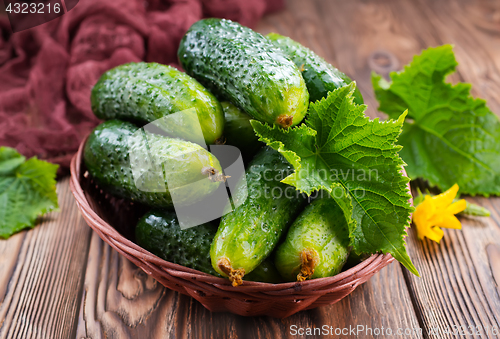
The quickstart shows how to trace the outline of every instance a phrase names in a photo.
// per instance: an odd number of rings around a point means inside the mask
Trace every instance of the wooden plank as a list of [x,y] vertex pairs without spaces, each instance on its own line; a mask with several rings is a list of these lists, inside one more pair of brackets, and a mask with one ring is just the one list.
[[500,116],[500,22],[499,18],[500,8],[500,2],[493,0],[471,1],[473,0],[447,1],[421,1],[415,6],[421,9],[422,16],[428,18],[429,26],[438,44],[450,43],[454,45],[454,50],[459,63],[457,76],[452,79],[471,83],[473,95],[486,99],[491,110]]
[[[207,310],[194,299],[166,289],[126,259],[113,250],[94,233],[92,237],[79,318],[79,323],[76,338],[196,338],[300,338],[305,336],[292,335],[301,328],[310,328],[327,326],[329,331],[353,328],[360,325],[374,329],[383,327],[390,328],[396,334],[398,329],[415,329],[416,333],[411,337],[420,338],[419,327],[399,265],[393,264],[379,272],[376,276],[338,304],[302,312],[282,320],[268,317],[243,317],[227,313],[213,313]],[[352,335],[343,335],[342,338],[356,338]]]
[[[500,237],[499,198],[467,198],[492,210],[493,214],[492,218],[462,218],[463,230],[445,230],[445,237],[439,245],[429,241],[419,242],[414,235],[408,245],[410,253],[423,278],[419,279],[406,273],[409,288],[426,335],[431,338],[453,338],[459,334],[464,337],[495,337],[493,327],[499,334],[500,320],[500,297],[498,291],[498,255],[500,247]],[[500,3],[489,1],[480,2],[466,1],[426,2],[426,7],[422,1],[415,6],[420,9],[422,17],[428,18],[429,25],[438,44],[452,43],[459,63],[457,74],[451,79],[473,83],[472,93],[486,99],[490,108],[500,115],[500,60],[498,52],[500,48],[500,23],[491,15],[500,11]],[[415,27],[416,23],[409,21]]]
[[[500,241],[498,210],[500,198],[476,198],[472,200],[495,211],[492,218],[462,219],[463,231],[446,230],[444,240],[438,245],[427,240],[423,242],[417,240],[413,232],[408,245],[410,254],[422,276],[420,280],[405,271],[410,290],[426,336],[433,338],[456,337],[457,332],[464,337],[493,337],[492,328],[498,329],[500,325],[500,299],[495,278],[499,274],[496,262]],[[491,13],[500,13],[500,3],[489,1],[480,2],[468,1],[422,1],[412,3],[411,16],[403,14],[406,24],[414,32],[419,32],[419,37],[432,45],[452,43],[459,62],[458,73],[452,77],[453,81],[465,81],[473,84],[473,94],[485,98],[494,112],[500,113],[499,81],[500,77],[500,60],[498,52],[500,48],[500,24]]]
[[0,241],[0,338],[72,338],[76,330],[76,316],[79,301],[79,292],[82,286],[91,231],[81,217],[69,188],[69,179],[64,179],[58,183],[57,188],[61,212],[52,212],[42,219],[39,225],[32,230],[22,232],[8,239]]
[[403,25],[402,15],[399,1],[324,1],[320,0],[308,1],[299,1],[295,0],[287,2],[287,10],[281,13],[264,18],[257,29],[265,34],[274,31],[290,37],[311,49],[355,80],[363,95],[368,108],[366,114],[372,117],[386,117],[377,111],[378,104],[375,100],[370,78],[373,67],[377,65],[376,59],[377,55],[385,57],[387,62],[384,66],[385,73],[396,70],[422,48],[425,44],[413,40],[411,36],[416,34]]
[[[445,236],[439,245],[426,239],[423,243],[417,239],[416,234],[411,235],[408,245],[409,251],[415,265],[423,278],[418,278],[405,271],[409,288],[426,335],[431,338],[456,338],[455,330],[467,330],[462,336],[473,337],[493,337],[491,330],[494,326],[500,335],[500,299],[498,287],[500,272],[499,262],[500,256],[500,198],[466,198],[490,209],[493,213],[492,218],[461,218],[463,230],[445,230]],[[491,329],[489,333],[485,332],[487,328]]]
[[[184,296],[165,288],[107,245],[95,233],[92,237],[79,318],[79,323],[76,338],[83,338],[182,338],[186,337],[195,338],[202,338],[197,335],[202,332],[217,338],[231,338],[235,330],[234,316],[227,314],[213,314],[205,309],[196,301],[189,297]],[[214,318],[221,320],[214,323]]]

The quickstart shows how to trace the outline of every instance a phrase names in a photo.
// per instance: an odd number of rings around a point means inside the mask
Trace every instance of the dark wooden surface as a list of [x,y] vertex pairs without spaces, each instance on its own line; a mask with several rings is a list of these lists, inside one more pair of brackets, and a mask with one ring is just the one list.
[[[293,326],[300,328],[328,326],[339,329],[359,326],[390,330],[407,329],[409,333],[393,337],[413,338],[492,337],[491,328],[500,324],[500,198],[467,198],[492,210],[492,218],[462,218],[463,230],[445,230],[445,237],[439,245],[428,241],[420,242],[411,230],[408,239],[409,252],[422,278],[411,275],[397,263],[391,264],[341,302],[330,306],[302,312],[283,320],[265,317],[245,318],[226,313],[210,313],[194,300],[165,289],[101,241],[81,219],[66,178],[58,183],[61,211],[47,215],[35,229],[18,234],[6,241],[0,241],[0,338],[218,338],[298,338],[306,336],[293,336]],[[256,29],[264,34],[273,31],[289,36],[314,50],[356,80],[369,107],[367,113],[372,117],[380,116],[370,82],[370,74],[373,69],[385,75],[390,71],[399,69],[424,48],[447,43],[454,44],[459,66],[457,74],[450,77],[451,81],[465,81],[473,84],[473,94],[487,99],[493,112],[500,113],[500,0],[348,0],[289,0],[286,10],[264,18]],[[445,334],[446,330],[454,331],[454,325],[481,335],[463,335]],[[360,337],[378,337],[364,332]],[[332,337],[352,338],[353,334]]]

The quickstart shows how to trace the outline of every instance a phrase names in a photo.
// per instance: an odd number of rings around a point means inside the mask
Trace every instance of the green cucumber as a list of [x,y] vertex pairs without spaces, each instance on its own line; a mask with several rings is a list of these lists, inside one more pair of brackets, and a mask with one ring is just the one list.
[[[181,229],[175,213],[170,211],[162,210],[152,210],[142,217],[137,224],[135,231],[136,243],[143,248],[165,260],[210,274],[219,276],[212,267],[210,257],[210,247],[218,227],[211,223],[207,223],[186,229]],[[273,283],[280,283],[282,280],[272,261],[267,259],[252,272],[247,278],[254,281]]]
[[252,281],[270,283],[274,283],[274,284],[283,282],[283,280],[270,257],[263,261],[263,262],[247,275],[245,276],[245,280]]
[[309,95],[300,71],[297,66],[280,51],[273,46],[270,41],[260,34],[235,22],[223,19],[210,18],[201,20],[193,24],[181,41],[178,51],[178,58],[185,71],[195,78],[219,97],[229,101],[254,118],[261,121],[279,125],[285,128],[296,125],[302,121],[307,111]]
[[246,182],[242,179],[238,185],[232,200],[236,203],[243,201],[235,210],[223,216],[216,235],[211,247],[211,255],[212,265],[217,272],[230,278],[234,286],[240,285],[244,275],[251,272],[269,256],[283,233],[291,223],[305,201],[305,197],[292,187],[280,182],[284,178],[291,173],[291,165],[276,151],[268,147],[264,147],[251,162],[245,176]]
[[[96,127],[89,136],[84,147],[84,161],[89,173],[96,181],[99,186],[111,194],[152,206],[169,207],[173,205],[171,194],[175,194],[175,202],[178,206],[190,204],[205,197],[215,191],[223,180],[221,167],[218,160],[209,152],[197,144],[175,138],[166,137],[154,134],[146,134],[144,130],[131,123],[118,120],[109,120]],[[136,166],[131,166],[131,160]]]
[[216,275],[211,265],[210,254],[210,246],[217,229],[215,225],[207,223],[194,227],[186,229],[181,229],[175,213],[173,212],[161,210],[154,210],[149,212],[141,218],[136,227],[135,234],[137,244],[150,252],[167,261],[198,270],[209,274]]
[[251,117],[246,114],[229,102],[221,102],[225,117],[225,121],[224,134],[225,144],[237,147],[241,152],[244,159],[251,159],[264,144],[259,141],[250,122]]
[[192,117],[190,116],[179,118],[166,119],[164,125],[160,126],[173,136],[196,142],[202,139],[194,125],[200,123],[205,143],[212,144],[223,135],[224,119],[221,105],[214,96],[199,83],[188,75],[172,67],[153,63],[140,62],[121,65],[104,73],[93,88],[91,95],[91,102],[92,110],[98,118],[105,120],[118,119],[143,124],[154,122],[159,123],[163,120],[157,120],[175,113],[192,109],[196,110]]
[[[283,36],[276,33],[271,33],[266,36],[272,43],[289,57],[300,69],[308,89],[310,102],[319,100],[326,97],[329,92],[349,84],[353,81],[349,77],[327,62],[314,52],[288,37]],[[363,104],[363,98],[361,93],[357,87],[354,94],[354,101],[358,104]]]
[[288,232],[284,241],[277,249],[275,257],[275,264],[282,277],[288,281],[302,281],[308,278],[328,277],[339,273],[347,260],[349,253],[349,230],[343,212],[333,199],[329,196],[315,200],[309,204],[293,223]]

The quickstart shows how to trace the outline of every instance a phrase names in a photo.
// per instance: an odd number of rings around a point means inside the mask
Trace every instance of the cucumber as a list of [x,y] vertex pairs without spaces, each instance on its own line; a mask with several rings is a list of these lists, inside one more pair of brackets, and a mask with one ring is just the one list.
[[[155,209],[144,215],[139,221],[135,230],[136,243],[143,248],[165,260],[210,274],[219,276],[212,267],[210,257],[210,247],[216,232],[217,228],[213,223],[206,223],[198,226],[186,229],[181,229],[175,213],[170,211]],[[282,280],[272,261],[267,259],[253,271],[249,277],[249,280],[272,283],[280,283]]]
[[[319,100],[326,97],[329,92],[346,85],[350,84],[352,81],[349,77],[327,62],[314,52],[288,37],[283,36],[276,33],[269,33],[266,37],[298,66],[306,83],[309,94],[309,98],[311,102]],[[361,93],[357,87],[354,94],[354,101],[358,104],[363,104],[363,98]]]
[[[220,184],[222,172],[219,162],[213,155],[197,144],[184,140],[146,133],[131,123],[118,120],[109,120],[96,127],[89,136],[84,147],[84,161],[89,173],[96,181],[99,186],[111,194],[152,206],[169,207],[173,205],[171,194],[175,194],[175,200],[176,206],[186,205],[202,199],[216,190]],[[131,160],[138,166],[131,167]]]
[[278,246],[275,257],[275,264],[282,277],[288,281],[302,281],[308,278],[316,278],[332,276],[340,272],[348,257],[350,251],[348,226],[342,211],[335,201],[329,196],[315,200],[310,204],[306,208],[293,223],[289,230],[283,243]]
[[233,196],[234,202],[244,201],[235,210],[223,216],[216,235],[211,247],[211,255],[212,265],[216,271],[224,276],[228,276],[234,286],[240,285],[244,275],[251,272],[269,256],[283,233],[293,220],[305,201],[305,197],[292,187],[280,182],[284,178],[291,173],[291,165],[276,151],[268,147],[264,147],[251,162],[245,175],[246,185],[244,180],[240,181]]
[[274,283],[274,284],[283,282],[283,280],[275,266],[272,260],[268,257],[258,266],[251,272],[245,276],[245,280],[252,281],[270,283]]
[[259,141],[250,122],[251,117],[246,114],[229,102],[221,102],[225,117],[225,121],[224,134],[225,144],[237,147],[241,152],[245,160],[251,159],[264,144]]
[[175,213],[163,210],[152,210],[142,217],[137,224],[135,231],[136,241],[138,245],[161,258],[165,260],[210,274],[217,275],[211,266],[210,253],[210,246],[217,229],[215,225],[207,223],[194,227],[186,229],[181,229]]
[[193,24],[181,41],[178,51],[179,61],[186,72],[195,78],[208,88],[217,96],[231,102],[255,119],[273,124],[277,124],[285,128],[296,125],[302,121],[307,111],[309,95],[300,71],[297,66],[280,51],[273,46],[270,41],[260,34],[235,22],[223,19],[210,18],[201,20]]
[[[124,64],[110,70],[103,74],[92,90],[91,97],[91,104],[93,112],[98,118],[103,120],[118,119],[143,124],[152,122],[161,123],[164,119],[164,123],[160,127],[173,136],[196,142],[200,141],[199,129],[192,127],[199,122],[206,144],[212,144],[222,136],[224,124],[223,112],[219,102],[212,94],[199,83],[188,75],[172,67],[153,63],[140,62]],[[192,108],[196,110],[192,117],[187,115],[182,118],[162,119],[173,113],[187,110]]]

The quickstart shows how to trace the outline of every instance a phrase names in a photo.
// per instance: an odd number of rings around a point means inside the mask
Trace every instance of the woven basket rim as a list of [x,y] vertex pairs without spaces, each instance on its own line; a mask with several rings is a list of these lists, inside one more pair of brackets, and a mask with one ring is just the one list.
[[270,295],[292,295],[300,291],[301,295],[307,292],[322,294],[326,292],[323,288],[336,283],[335,289],[341,288],[344,279],[346,286],[357,286],[362,279],[364,275],[372,275],[395,260],[390,254],[374,254],[360,263],[332,277],[311,279],[300,282],[289,282],[274,284],[270,283],[247,281],[237,287],[233,287],[228,279],[221,278],[162,259],[139,246],[119,233],[116,229],[101,218],[93,209],[79,181],[85,179],[81,172],[83,149],[88,135],[82,141],[77,152],[72,158],[70,166],[70,188],[75,198],[78,207],[88,224],[100,237],[104,241],[129,259],[135,258],[134,263],[148,274],[152,274],[152,264],[159,266],[170,276],[188,280],[201,281],[215,286],[221,291],[237,293],[242,292],[249,293],[264,292]]

